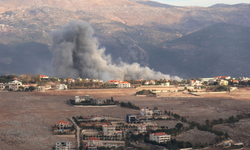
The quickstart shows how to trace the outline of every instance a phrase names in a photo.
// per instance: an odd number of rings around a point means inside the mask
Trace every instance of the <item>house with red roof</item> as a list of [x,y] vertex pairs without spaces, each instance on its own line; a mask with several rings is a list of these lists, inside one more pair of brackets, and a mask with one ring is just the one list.
[[41,79],[48,79],[50,77],[45,75],[40,75]]
[[67,80],[68,83],[72,83],[70,82],[74,83],[75,81],[75,79],[71,79],[71,78]]
[[59,128],[57,129],[64,129],[68,127],[69,123],[62,120],[58,122],[57,122],[55,126]]
[[102,141],[99,139],[94,137],[90,137],[92,138],[89,138],[85,146],[83,147],[88,147],[88,149],[94,149],[98,147],[103,146]]
[[217,76],[213,78],[216,79],[222,79],[227,80],[231,78],[230,76]]
[[191,80],[189,84],[191,86],[202,86],[201,81],[197,80]]
[[160,132],[156,133],[150,133],[150,140],[152,141],[156,141],[158,143],[166,143],[166,142],[171,140],[171,135],[169,135],[164,132]]
[[117,84],[122,81],[115,79],[113,80],[111,80],[107,81],[107,84]]
[[27,75],[23,74],[19,76],[24,77]]
[[150,84],[155,85],[155,81],[154,80],[150,80],[149,83]]
[[240,82],[237,80],[231,80],[234,84],[238,84]]
[[118,88],[130,88],[131,86],[131,84],[130,83],[125,81],[122,81],[118,83]]

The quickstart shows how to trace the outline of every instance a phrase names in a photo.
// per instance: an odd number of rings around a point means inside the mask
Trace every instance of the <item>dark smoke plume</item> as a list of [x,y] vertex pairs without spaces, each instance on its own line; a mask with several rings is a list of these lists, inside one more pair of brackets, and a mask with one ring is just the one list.
[[68,25],[56,30],[51,33],[53,43],[50,48],[53,54],[53,65],[56,76],[65,77],[63,78],[69,77],[78,78],[76,77],[89,78],[97,78],[105,80],[114,79],[118,79],[122,80],[126,78],[129,79],[138,79],[141,77],[144,79],[158,79],[162,78],[169,79],[171,78],[179,80],[179,77],[170,77],[169,75],[163,74],[160,72],[156,72],[147,67],[141,67],[139,63],[128,64],[121,62],[118,64],[113,64],[110,55],[105,55],[105,48],[99,48],[99,43],[96,37],[93,37],[94,31],[92,27],[86,22],[71,21]]

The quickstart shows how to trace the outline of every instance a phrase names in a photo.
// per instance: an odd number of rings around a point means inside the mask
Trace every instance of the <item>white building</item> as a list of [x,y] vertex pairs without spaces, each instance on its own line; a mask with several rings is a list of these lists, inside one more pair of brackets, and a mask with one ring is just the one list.
[[48,79],[50,77],[45,75],[40,75],[41,79]]
[[80,103],[81,101],[80,97],[79,96],[75,96],[75,103]]
[[12,91],[17,91],[19,87],[18,85],[9,85],[9,89],[14,90]]
[[146,125],[144,124],[140,125],[137,126],[137,131],[140,133],[148,132],[146,130]]
[[72,143],[70,142],[57,142],[55,146],[55,150],[71,150]]
[[156,115],[162,115],[162,111],[157,109],[158,108],[154,108],[153,110],[153,114]]
[[217,79],[210,79],[209,82],[209,84],[214,84],[214,81],[215,83]]
[[22,84],[23,83],[17,80],[13,80],[15,81],[8,82],[9,87],[10,86],[13,85],[21,86]]
[[102,125],[103,133],[105,136],[114,136],[116,133],[115,126],[113,125],[108,125],[105,123]]
[[59,90],[67,90],[67,85],[63,84],[60,84],[56,86],[56,89]]
[[191,80],[189,85],[192,86],[202,86],[201,81],[195,80]]
[[105,100],[99,100],[95,98],[93,99],[91,99],[91,103],[94,104],[101,105],[99,104],[104,104],[105,102]]
[[201,81],[201,83],[208,82],[209,82],[209,80],[215,79],[213,78],[202,78]]
[[161,86],[170,86],[170,83],[168,82],[164,83],[161,83]]
[[147,116],[148,117],[153,115],[153,110],[151,109],[145,108],[141,108],[140,113],[141,116]]
[[125,82],[119,82],[118,84],[118,88],[130,88],[131,86],[129,82],[123,81]]
[[164,132],[161,132],[157,133],[150,133],[150,140],[152,141],[156,141],[158,143],[166,143],[166,142],[171,140],[171,135],[169,135]]
[[150,80],[149,83],[150,84],[155,85],[155,81],[154,80]]
[[37,91],[38,92],[45,92],[45,86],[38,86]]
[[102,146],[103,146],[102,141],[99,139],[94,137],[90,137],[92,138],[88,139],[86,146],[89,148],[87,149],[97,149],[97,147]]
[[0,83],[0,90],[6,89],[5,88],[5,87],[4,83]]
[[75,81],[75,79],[68,79],[67,82],[70,83],[72,82],[73,84]]
[[221,79],[228,80],[232,78],[229,76],[217,76],[213,78],[216,79]]

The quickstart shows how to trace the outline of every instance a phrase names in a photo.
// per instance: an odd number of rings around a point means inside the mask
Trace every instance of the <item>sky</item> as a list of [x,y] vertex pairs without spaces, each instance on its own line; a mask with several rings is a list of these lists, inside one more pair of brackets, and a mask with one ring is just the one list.
[[200,6],[207,7],[211,6],[215,4],[222,3],[227,4],[231,4],[246,3],[250,3],[250,0],[153,0],[151,1],[156,1],[161,3],[170,4],[168,5],[183,6]]

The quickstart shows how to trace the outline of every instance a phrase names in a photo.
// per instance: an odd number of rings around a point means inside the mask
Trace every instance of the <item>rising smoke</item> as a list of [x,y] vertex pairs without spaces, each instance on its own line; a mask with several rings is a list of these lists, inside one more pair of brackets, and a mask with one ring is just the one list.
[[144,79],[158,79],[163,78],[168,79],[172,78],[173,79],[180,80],[180,77],[170,77],[170,75],[163,74],[160,72],[156,72],[147,67],[141,67],[139,63],[128,64],[121,62],[117,64],[112,63],[111,56],[104,53],[106,49],[102,48],[99,48],[99,43],[96,37],[93,37],[94,31],[92,27],[86,22],[71,21],[68,25],[56,30],[51,33],[53,44],[49,47],[53,54],[53,65],[56,76],[65,77],[63,78],[70,77],[95,78],[104,79],[102,80],[118,79],[122,80],[126,78],[129,79],[138,79],[141,77]]

